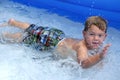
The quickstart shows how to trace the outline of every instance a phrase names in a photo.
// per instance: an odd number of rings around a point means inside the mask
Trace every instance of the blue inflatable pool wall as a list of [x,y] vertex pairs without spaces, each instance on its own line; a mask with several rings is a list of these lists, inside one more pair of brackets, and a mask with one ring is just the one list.
[[83,22],[85,21],[87,17],[95,15],[101,16],[108,20],[108,25],[120,30],[120,4],[120,0],[12,0],[12,1],[24,4],[30,6],[36,7],[38,8],[42,8],[46,9],[50,12],[56,13],[62,16],[65,16],[72,20],[77,21]]

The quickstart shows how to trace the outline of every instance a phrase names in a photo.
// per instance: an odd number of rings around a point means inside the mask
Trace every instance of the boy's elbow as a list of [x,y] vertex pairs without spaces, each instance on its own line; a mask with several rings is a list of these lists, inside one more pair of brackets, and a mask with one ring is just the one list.
[[91,67],[91,65],[89,61],[87,60],[81,62],[81,67],[85,69]]
[[83,63],[82,62],[81,67],[85,69],[88,68],[89,68],[89,66]]

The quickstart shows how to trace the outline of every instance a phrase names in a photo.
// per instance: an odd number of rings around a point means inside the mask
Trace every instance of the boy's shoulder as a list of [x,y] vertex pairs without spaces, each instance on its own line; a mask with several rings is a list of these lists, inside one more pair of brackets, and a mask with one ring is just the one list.
[[70,38],[66,38],[63,42],[70,46],[75,47],[79,47],[77,46],[81,47],[79,46],[83,45],[83,40],[82,39]]
[[75,38],[65,38],[65,41],[71,42],[76,41],[74,42],[80,41],[82,40]]
[[62,45],[67,45],[71,46],[80,41],[80,39],[72,38],[65,38],[62,40],[57,44]]

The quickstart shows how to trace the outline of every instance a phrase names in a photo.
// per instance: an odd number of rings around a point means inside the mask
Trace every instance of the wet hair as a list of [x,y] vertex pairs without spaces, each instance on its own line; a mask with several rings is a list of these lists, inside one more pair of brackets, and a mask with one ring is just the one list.
[[90,17],[86,20],[85,25],[84,31],[86,31],[93,25],[97,26],[100,30],[105,31],[106,34],[107,30],[107,21],[103,18],[99,16],[92,16]]

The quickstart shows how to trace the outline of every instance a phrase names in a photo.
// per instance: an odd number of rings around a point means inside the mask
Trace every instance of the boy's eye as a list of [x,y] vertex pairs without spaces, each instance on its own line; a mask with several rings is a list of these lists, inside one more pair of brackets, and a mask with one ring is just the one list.
[[96,34],[91,33],[88,35],[94,36]]
[[90,32],[88,32],[88,35],[92,37],[97,36],[100,38],[101,38],[105,35],[101,33],[97,34]]
[[102,37],[101,33],[100,35],[97,36]]
[[105,35],[100,34],[97,36],[102,37]]

